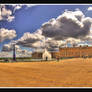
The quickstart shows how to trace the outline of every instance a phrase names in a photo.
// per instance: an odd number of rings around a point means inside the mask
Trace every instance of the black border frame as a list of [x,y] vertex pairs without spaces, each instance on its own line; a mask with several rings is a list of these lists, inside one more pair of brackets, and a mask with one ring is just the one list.
[[[21,4],[19,3],[24,4],[92,4],[92,0],[0,0],[0,4]],[[16,91],[18,88],[18,90],[22,89],[22,91],[27,91],[25,89],[31,90],[29,89],[34,90],[34,89],[38,91],[41,89],[43,91],[45,88],[45,91],[48,91],[48,88],[50,90],[51,89],[52,90],[53,88],[53,91],[56,91],[56,89],[62,89],[63,91],[66,90],[66,91],[69,90],[74,92],[76,90],[77,91],[81,90],[86,91],[86,89],[92,89],[90,88],[84,87],[86,88],[82,87],[77,88],[75,87],[71,88],[67,87],[68,88],[61,88],[63,87],[59,88],[58,87],[52,88],[48,87],[50,88],[43,87],[39,88],[34,87],[36,88],[30,88],[32,87],[28,88],[24,87],[16,88],[18,87],[10,88],[12,87],[2,88],[4,87],[0,88],[0,90],[5,90],[9,91],[11,88],[11,91]]]
[[78,4],[76,3],[84,4],[82,3],[87,4],[88,4],[92,3],[92,0],[0,0],[0,3],[9,3],[7,4],[16,3],[23,3],[28,4],[26,3],[31,3],[36,4],[34,3],[38,4],[36,3],[40,4],[38,3],[43,4],[45,3],[46,4],[60,4],[58,3],[64,4],[68,3],[69,4],[73,3]]

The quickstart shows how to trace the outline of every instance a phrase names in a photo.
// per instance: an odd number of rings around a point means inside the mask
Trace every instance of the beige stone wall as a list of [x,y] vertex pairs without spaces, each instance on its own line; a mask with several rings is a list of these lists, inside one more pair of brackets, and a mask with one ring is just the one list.
[[59,52],[56,53],[56,57],[86,57],[84,56],[91,57],[92,55],[92,47],[70,47],[72,48],[67,47],[65,48],[60,48]]
[[32,58],[35,59],[41,59],[42,57],[42,53],[35,52],[33,53],[32,54]]
[[[59,52],[53,52],[51,53],[52,57],[52,58],[56,58],[69,57],[86,57],[84,56],[88,57],[92,57],[92,47],[64,47],[66,48],[61,48],[60,47]],[[42,53],[38,53],[36,52],[32,54],[32,58],[42,58]]]

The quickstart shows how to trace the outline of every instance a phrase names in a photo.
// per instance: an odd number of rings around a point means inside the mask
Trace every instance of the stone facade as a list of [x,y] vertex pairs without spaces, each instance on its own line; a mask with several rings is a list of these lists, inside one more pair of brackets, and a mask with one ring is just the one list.
[[57,51],[55,54],[56,59],[58,56],[59,58],[63,58],[66,57],[64,58],[69,57],[92,57],[92,47],[85,46],[83,47],[79,46],[81,47],[70,47],[60,48],[58,53]]
[[42,52],[36,52],[32,53],[32,58],[35,59],[42,59]]
[[[84,57],[92,57],[92,47],[85,46],[81,47],[82,46],[78,47],[69,47],[59,48],[59,51],[55,52],[51,52],[52,58],[67,58],[67,57],[71,58]],[[38,52],[36,52],[32,54],[32,57],[35,58],[42,58],[42,52],[36,53]]]
[[[32,54],[32,58],[35,59],[42,59],[43,57],[43,52],[35,52],[33,53]],[[56,58],[56,55],[55,57],[56,53],[54,52],[50,52],[51,54],[51,58]]]

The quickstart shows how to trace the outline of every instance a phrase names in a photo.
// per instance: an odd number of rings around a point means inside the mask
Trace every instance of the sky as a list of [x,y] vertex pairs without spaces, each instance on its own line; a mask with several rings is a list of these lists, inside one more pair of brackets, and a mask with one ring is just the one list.
[[[86,40],[85,42],[83,39],[87,39],[83,37],[86,36],[88,36],[89,30],[91,30],[92,29],[91,25],[92,11],[92,5],[61,5],[39,5],[34,4],[24,5],[20,5],[18,4],[14,5],[12,4],[8,5],[2,4],[4,5],[0,5],[0,40],[0,52],[2,52],[2,49],[7,50],[11,50],[12,46],[11,45],[11,41],[13,40],[17,41],[18,49],[20,51],[24,50],[31,51],[34,49],[32,48],[43,48],[44,42],[44,36],[46,39],[47,43],[50,48],[50,49],[54,47],[52,46],[58,47],[55,45],[60,45],[57,43],[65,44],[64,43],[68,38],[68,41],[80,42],[81,43],[86,44],[90,41]],[[78,34],[77,33],[73,31],[71,32],[70,29],[67,27],[68,23],[71,23],[70,27],[72,30],[71,26],[73,22],[77,23],[78,21],[77,22],[75,18],[72,18],[79,14],[79,15],[83,17],[82,20],[79,24],[81,25],[75,25],[74,23],[73,28],[74,26],[77,31],[77,29],[80,30],[80,34],[82,35],[75,35],[74,33]],[[65,26],[60,26],[63,25],[58,22],[65,21],[62,23],[66,23]],[[86,32],[82,34],[81,30],[82,31],[87,28],[87,31],[84,31]],[[62,15],[63,15],[64,18],[58,17]],[[67,12],[67,11],[71,11],[71,14]],[[67,21],[66,19],[66,17],[68,20],[68,22],[64,22]],[[50,24],[51,22],[51,25],[55,25],[54,26],[50,26]],[[86,26],[84,28],[82,28],[80,27]],[[79,11],[78,13],[74,11]],[[52,22],[49,21],[52,19]],[[86,27],[87,24],[89,26],[87,27]],[[69,31],[64,31],[64,30],[68,30]],[[85,19],[83,16],[85,15]],[[87,17],[88,18],[90,19],[87,20]],[[83,23],[83,25],[81,24],[80,23]],[[70,19],[70,20],[68,19],[69,17]],[[82,39],[82,41],[78,41],[81,40]],[[56,22],[53,24],[52,23]],[[55,31],[58,30],[57,32]],[[72,33],[72,35],[70,34],[71,33]],[[90,35],[91,37],[91,32]],[[53,46],[50,45],[52,44]],[[65,27],[66,25],[66,29]],[[77,28],[78,26],[79,28]],[[66,12],[68,13],[65,13]],[[72,21],[73,20],[75,21]],[[86,23],[85,21],[86,20]],[[39,33],[36,33],[37,32]],[[62,33],[59,33],[60,32]],[[62,42],[63,40],[63,43]],[[68,44],[69,46],[69,43]]]

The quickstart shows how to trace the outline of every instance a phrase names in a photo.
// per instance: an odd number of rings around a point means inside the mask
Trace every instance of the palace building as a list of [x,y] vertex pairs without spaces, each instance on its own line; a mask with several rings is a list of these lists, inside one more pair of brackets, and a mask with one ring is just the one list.
[[[71,58],[84,57],[92,57],[92,47],[86,46],[81,46],[77,47],[67,47],[59,48],[59,51],[55,52],[51,52],[47,51],[51,54],[51,58]],[[43,53],[45,52],[34,52],[32,55],[32,57],[38,59],[39,57],[39,59],[43,58]]]
[[58,53],[57,51],[55,54],[56,59],[57,57],[61,58],[65,58],[69,57],[73,58],[82,57],[92,57],[92,47],[84,46],[81,46],[77,47],[68,47],[60,48]]

